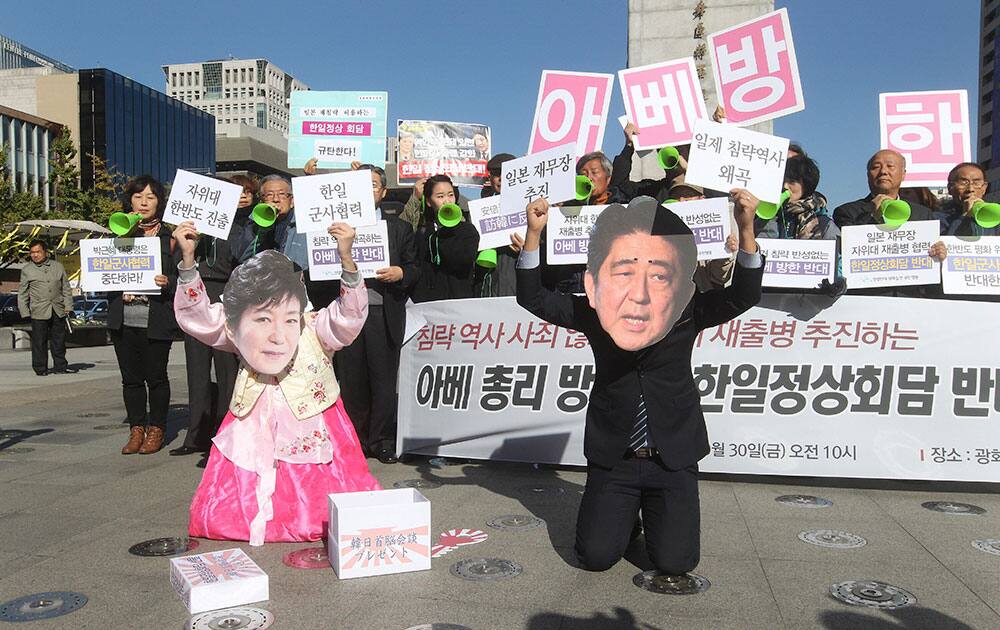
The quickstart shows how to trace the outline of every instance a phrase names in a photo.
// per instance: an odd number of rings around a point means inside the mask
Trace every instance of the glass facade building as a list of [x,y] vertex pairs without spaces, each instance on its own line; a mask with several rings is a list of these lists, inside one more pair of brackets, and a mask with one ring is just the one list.
[[177,168],[208,175],[215,174],[215,119],[212,115],[107,69],[87,69],[79,72],[81,184],[86,188],[94,184],[94,169],[89,154],[95,154],[106,161],[108,167],[129,177],[148,174],[165,183],[172,182]]
[[49,148],[61,131],[61,126],[56,123],[5,107],[0,106],[0,149],[6,153],[7,171],[6,175],[16,191],[29,192],[42,198],[46,208],[50,207],[52,190],[52,185],[49,176]]
[[0,35],[0,70],[45,67],[49,67],[62,72],[70,73],[74,71],[70,66],[37,52],[10,38]]

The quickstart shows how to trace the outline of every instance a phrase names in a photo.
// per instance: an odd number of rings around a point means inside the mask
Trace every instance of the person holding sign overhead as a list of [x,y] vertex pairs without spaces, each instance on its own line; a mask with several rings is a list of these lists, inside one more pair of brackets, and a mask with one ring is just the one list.
[[740,249],[732,284],[727,288],[698,293],[692,279],[698,256],[693,233],[678,216],[646,195],[633,200],[627,207],[613,203],[599,216],[590,237],[584,296],[562,294],[543,288],[539,266],[539,243],[550,212],[548,201],[540,199],[527,204],[527,234],[518,267],[517,301],[522,307],[547,322],[585,333],[593,352],[596,375],[587,410],[584,451],[588,464],[586,488],[578,512],[575,549],[584,569],[603,572],[617,563],[639,531],[638,520],[641,509],[647,553],[658,570],[682,581],[700,560],[700,513],[698,493],[698,461],[710,452],[706,426],[691,368],[691,351],[701,330],[727,322],[755,305],[760,300],[763,263],[753,233],[753,212],[743,190],[734,190]]
[[170,231],[160,223],[167,202],[163,185],[151,176],[144,175],[132,179],[126,186],[123,201],[123,213],[138,215],[138,221],[124,237],[159,237],[163,269],[155,280],[161,291],[154,294],[140,294],[108,292],[108,330],[114,345],[122,379],[123,395],[130,432],[128,440],[121,454],[152,454],[162,447],[171,393],[167,369],[172,342],[181,336],[173,312],[173,299],[177,276]]
[[479,233],[473,225],[466,221],[461,210],[457,204],[458,192],[448,175],[436,175],[429,178],[424,185],[423,203],[425,207],[416,231],[417,258],[421,268],[421,276],[414,288],[413,295],[414,302],[473,297],[473,265],[478,253]]

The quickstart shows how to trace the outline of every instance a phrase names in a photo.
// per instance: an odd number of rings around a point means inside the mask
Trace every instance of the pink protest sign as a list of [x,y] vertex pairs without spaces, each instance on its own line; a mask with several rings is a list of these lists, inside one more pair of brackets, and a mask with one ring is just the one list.
[[683,58],[619,71],[619,80],[623,96],[626,114],[641,133],[635,137],[635,148],[641,150],[689,143],[692,139],[695,120],[707,118],[703,94],[697,77],[693,58]]
[[590,73],[546,70],[542,73],[528,153],[531,154],[570,143],[577,143],[577,156],[601,149],[612,89],[613,75]]
[[709,35],[708,44],[720,104],[725,108],[727,122],[743,126],[749,125],[803,110],[805,106],[791,31],[786,10],[782,9]]
[[950,169],[960,162],[971,161],[969,114],[966,90],[884,93],[879,95],[881,148],[899,151],[906,160],[907,172],[902,186],[914,187],[947,185],[947,176]]

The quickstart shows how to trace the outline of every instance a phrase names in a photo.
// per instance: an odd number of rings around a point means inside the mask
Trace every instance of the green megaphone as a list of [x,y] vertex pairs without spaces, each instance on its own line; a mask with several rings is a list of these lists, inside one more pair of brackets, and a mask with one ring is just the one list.
[[586,175],[576,175],[576,187],[575,196],[576,200],[584,201],[590,198],[593,190],[593,183]]
[[1000,204],[981,201],[977,201],[972,208],[973,215],[975,220],[978,225],[984,228],[993,228],[1000,224]]
[[880,210],[885,224],[895,227],[899,226],[906,222],[910,218],[911,210],[910,206],[906,201],[900,200],[885,199],[880,206]]
[[114,212],[109,219],[109,227],[113,233],[122,238],[132,232],[141,219],[141,215],[134,213]]
[[790,191],[784,190],[779,198],[779,202],[777,204],[770,202],[760,201],[756,209],[756,215],[763,220],[771,220],[776,216],[780,208],[790,197]]
[[273,225],[277,218],[277,210],[272,206],[265,203],[258,203],[253,209],[251,214],[253,222],[263,228],[267,228]]
[[476,262],[477,265],[486,269],[494,269],[497,265],[497,253],[495,249],[487,249],[479,252]]
[[668,171],[676,168],[679,163],[680,155],[678,150],[672,146],[665,146],[658,150],[657,155],[658,165],[664,170]]
[[447,203],[439,208],[438,213],[438,222],[444,227],[450,228],[459,224],[462,219],[462,210],[457,204]]

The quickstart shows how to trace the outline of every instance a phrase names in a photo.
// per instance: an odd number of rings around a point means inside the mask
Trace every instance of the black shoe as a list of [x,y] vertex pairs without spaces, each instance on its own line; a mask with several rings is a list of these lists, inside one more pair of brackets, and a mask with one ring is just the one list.
[[377,457],[379,461],[383,464],[394,464],[398,462],[398,459],[393,451],[387,448],[383,448],[378,452]]
[[205,453],[207,449],[183,445],[179,447],[169,451],[169,456],[184,456],[197,453]]

